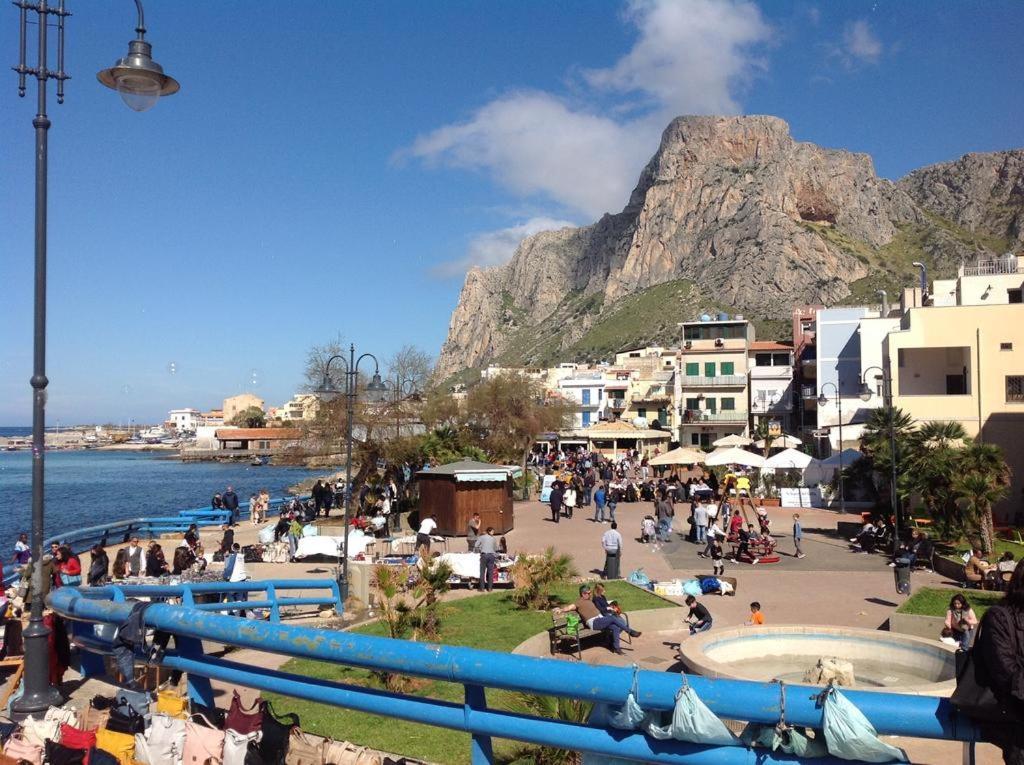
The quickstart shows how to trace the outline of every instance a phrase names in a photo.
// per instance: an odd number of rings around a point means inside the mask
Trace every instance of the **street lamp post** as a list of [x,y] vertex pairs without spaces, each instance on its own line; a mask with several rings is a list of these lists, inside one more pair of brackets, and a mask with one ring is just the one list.
[[897,487],[897,451],[893,402],[892,379],[886,366],[872,366],[864,370],[861,377],[860,390],[860,398],[866,402],[870,400],[873,394],[871,389],[867,382],[867,376],[870,371],[875,370],[881,371],[883,404],[888,413],[889,423],[889,435],[891,458],[890,490],[894,523],[893,547],[894,555],[898,548],[899,540],[899,524],[900,506]]
[[[24,693],[12,706],[18,716],[38,713],[62,701],[60,691],[49,683],[49,629],[43,624],[42,567],[44,524],[45,410],[48,380],[45,371],[46,331],[48,131],[51,125],[47,112],[48,80],[55,80],[58,105],[64,102],[64,82],[71,77],[64,71],[65,20],[70,14],[62,0],[54,4],[43,0],[14,0],[20,13],[19,36],[19,63],[14,69],[18,76],[18,95],[25,97],[27,77],[34,77],[37,82],[37,110],[32,122],[35,132],[35,201],[33,371],[30,383],[33,390],[32,485],[32,599],[29,624],[24,633],[25,662]],[[141,1],[135,0],[138,12],[137,40],[130,44],[129,57],[118,62],[117,67],[98,73],[100,81],[118,90],[126,102],[133,98],[144,97],[151,107],[161,95],[171,95],[179,89],[178,82],[163,73],[162,68],[151,59],[151,46],[143,40],[145,31]],[[37,65],[27,66],[28,27],[32,22],[37,26]],[[51,16],[56,20],[56,71],[48,66],[48,34]],[[29,20],[30,12],[35,14],[34,23]],[[103,79],[110,74],[110,83]]]
[[395,380],[384,380],[382,383],[386,390],[392,390],[394,397],[393,403],[395,414],[395,421],[396,425],[395,438],[401,438],[400,427],[401,411],[399,405],[405,401],[416,399],[419,394],[415,379],[411,378],[403,378],[400,374],[396,374]]
[[827,382],[822,385],[822,391],[818,399],[818,405],[823,407],[829,403],[830,399],[826,396],[824,391],[826,386],[831,386],[835,392],[835,400],[837,404],[838,411],[839,445],[839,488],[840,512],[845,514],[845,485],[843,471],[843,423],[841,397],[838,385],[834,383]]
[[342,604],[347,600],[349,589],[348,564],[348,545],[352,488],[353,421],[358,388],[358,374],[359,364],[368,357],[374,361],[374,375],[366,387],[367,391],[379,395],[385,391],[385,387],[380,377],[378,360],[373,354],[364,353],[356,360],[354,345],[351,343],[348,362],[342,355],[333,355],[327,362],[324,368],[323,379],[317,393],[326,399],[330,399],[338,393],[329,375],[331,366],[335,361],[339,361],[345,366],[345,388],[344,392],[347,402],[346,449],[346,473],[345,500],[343,522],[343,550],[339,586]]

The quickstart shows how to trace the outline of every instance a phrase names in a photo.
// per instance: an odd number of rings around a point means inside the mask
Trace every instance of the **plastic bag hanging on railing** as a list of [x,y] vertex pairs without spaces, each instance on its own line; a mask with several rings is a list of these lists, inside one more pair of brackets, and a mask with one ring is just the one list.
[[751,723],[746,725],[740,736],[743,743],[750,747],[760,746],[774,751],[778,750],[804,758],[824,757],[828,752],[823,735],[819,731],[813,739],[807,736],[806,729],[789,725],[786,721],[786,698],[785,683],[778,680],[780,695],[780,718],[777,724],[773,726]]
[[[608,704],[598,703],[593,706],[588,722],[591,727],[602,728],[612,727],[611,718],[614,713]],[[637,761],[620,758],[607,755],[583,752],[581,765],[634,765]]]
[[646,715],[635,700],[638,695],[638,677],[639,669],[638,665],[633,664],[633,676],[631,689],[622,707],[609,714],[608,722],[610,726],[624,730],[636,730],[640,725]]
[[876,763],[895,762],[908,762],[907,757],[903,751],[879,740],[876,730],[859,709],[834,687],[830,685],[823,693],[823,729],[828,751],[831,755],[845,759]]
[[676,701],[669,724],[664,727],[659,727],[652,722],[648,724],[646,730],[648,734],[657,739],[674,739],[693,743],[726,746],[742,745],[742,743],[725,725],[700,699],[683,674],[683,686],[676,695]]

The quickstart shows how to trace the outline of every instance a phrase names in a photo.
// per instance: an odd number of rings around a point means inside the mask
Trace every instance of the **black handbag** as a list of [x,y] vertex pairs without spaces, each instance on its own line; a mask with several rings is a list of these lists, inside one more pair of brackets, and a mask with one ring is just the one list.
[[980,624],[975,634],[973,646],[969,650],[958,652],[956,656],[957,671],[956,678],[956,687],[950,698],[951,704],[959,711],[976,722],[991,724],[1007,724],[1024,723],[1024,719],[1020,719],[1002,704],[997,698],[990,687],[985,670],[976,655],[980,641],[982,628]]
[[14,722],[5,722],[0,722],[0,742],[6,743],[7,739],[18,729],[18,724]]
[[109,718],[106,724],[106,728],[115,732],[129,734],[144,733],[146,726],[144,717],[138,714],[135,710],[127,706],[124,709],[116,707],[111,709]]
[[273,710],[269,702],[265,702],[262,712],[261,737],[256,749],[263,761],[268,765],[284,765],[291,737],[291,730],[300,726],[299,718],[294,712],[279,717]]
[[47,765],[85,765],[89,751],[81,749],[73,749],[48,739],[44,742],[45,746],[45,754]]

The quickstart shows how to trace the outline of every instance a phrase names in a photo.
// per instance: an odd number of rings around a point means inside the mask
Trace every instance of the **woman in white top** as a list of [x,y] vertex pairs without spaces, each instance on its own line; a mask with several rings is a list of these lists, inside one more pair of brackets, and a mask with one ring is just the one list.
[[570,484],[566,489],[563,496],[563,505],[566,517],[572,518],[574,509],[576,505],[577,497],[575,489]]

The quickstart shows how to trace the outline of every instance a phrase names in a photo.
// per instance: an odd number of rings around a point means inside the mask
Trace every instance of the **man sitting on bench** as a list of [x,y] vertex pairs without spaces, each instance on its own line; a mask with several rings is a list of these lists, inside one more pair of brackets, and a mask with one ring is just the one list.
[[613,652],[620,655],[624,652],[620,649],[620,633],[624,631],[632,637],[639,637],[642,632],[630,629],[622,617],[613,614],[602,615],[592,599],[592,591],[590,585],[584,583],[579,589],[580,596],[577,601],[564,607],[554,609],[555,614],[560,614],[570,611],[576,611],[588,629],[610,632]]

